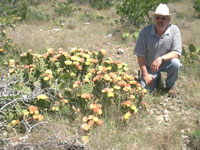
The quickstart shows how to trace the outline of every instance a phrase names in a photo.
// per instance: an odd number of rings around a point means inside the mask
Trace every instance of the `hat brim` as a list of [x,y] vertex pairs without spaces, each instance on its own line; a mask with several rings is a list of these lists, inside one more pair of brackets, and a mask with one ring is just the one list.
[[171,18],[173,18],[177,15],[174,13],[172,13],[168,15],[159,14],[155,14],[153,11],[149,11],[148,13],[149,17],[153,19],[155,15],[168,16]]

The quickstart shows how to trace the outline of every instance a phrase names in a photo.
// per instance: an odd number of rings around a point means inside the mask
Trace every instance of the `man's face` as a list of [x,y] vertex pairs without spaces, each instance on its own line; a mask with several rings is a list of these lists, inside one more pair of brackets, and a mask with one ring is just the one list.
[[154,18],[154,22],[156,29],[156,30],[161,31],[167,30],[166,29],[168,24],[170,20],[171,19],[167,16],[155,15]]

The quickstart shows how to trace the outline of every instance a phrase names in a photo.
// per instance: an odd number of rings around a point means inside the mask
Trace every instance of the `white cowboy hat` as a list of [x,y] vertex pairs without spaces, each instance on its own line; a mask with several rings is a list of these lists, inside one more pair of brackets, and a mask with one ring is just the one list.
[[153,18],[155,15],[167,16],[171,17],[175,15],[176,14],[171,14],[169,13],[169,9],[167,5],[165,4],[161,4],[163,3],[159,4],[159,6],[157,7],[155,12],[149,11],[148,13],[149,17]]

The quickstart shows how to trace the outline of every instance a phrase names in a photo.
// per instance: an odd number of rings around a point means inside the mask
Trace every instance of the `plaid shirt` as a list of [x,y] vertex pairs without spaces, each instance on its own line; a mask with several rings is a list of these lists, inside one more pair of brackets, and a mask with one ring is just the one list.
[[141,31],[136,44],[135,48],[134,53],[139,56],[144,56],[144,60],[146,65],[150,66],[154,60],[158,57],[163,55],[171,51],[175,51],[178,55],[181,55],[182,49],[182,44],[181,35],[179,29],[176,25],[169,24],[164,34],[159,38],[155,32],[155,28],[154,23],[143,28],[143,30]]

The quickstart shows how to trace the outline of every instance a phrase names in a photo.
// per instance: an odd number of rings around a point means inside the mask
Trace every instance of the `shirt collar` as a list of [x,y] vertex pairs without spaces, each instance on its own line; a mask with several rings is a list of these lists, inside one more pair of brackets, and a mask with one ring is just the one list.
[[[156,32],[155,31],[155,26],[156,25],[152,24],[151,29],[151,33],[152,35],[156,35],[157,36]],[[169,35],[170,33],[170,28],[171,24],[168,24],[167,29],[163,35]]]

